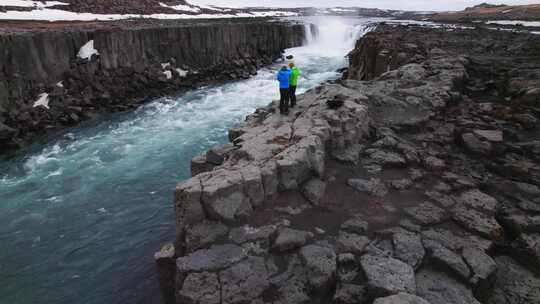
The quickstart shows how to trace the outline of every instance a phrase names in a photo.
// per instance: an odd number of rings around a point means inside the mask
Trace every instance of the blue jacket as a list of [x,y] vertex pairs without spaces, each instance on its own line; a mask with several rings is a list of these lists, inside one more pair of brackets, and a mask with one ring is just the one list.
[[278,82],[279,80],[280,85],[280,89],[288,89],[290,86],[290,80],[292,72],[288,69],[284,70],[282,69],[278,72],[277,77]]

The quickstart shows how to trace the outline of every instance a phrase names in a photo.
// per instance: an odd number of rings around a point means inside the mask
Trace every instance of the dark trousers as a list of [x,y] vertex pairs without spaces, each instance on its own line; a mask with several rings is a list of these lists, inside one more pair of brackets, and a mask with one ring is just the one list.
[[280,88],[280,113],[286,113],[288,112],[289,96],[289,90],[287,87],[286,89]]
[[294,107],[296,104],[296,91],[297,87],[295,86],[290,86],[289,91],[290,107]]

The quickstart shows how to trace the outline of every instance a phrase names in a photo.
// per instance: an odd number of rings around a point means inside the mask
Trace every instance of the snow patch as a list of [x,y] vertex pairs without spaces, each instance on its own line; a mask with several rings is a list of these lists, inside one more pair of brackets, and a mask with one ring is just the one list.
[[166,77],[168,79],[172,79],[172,72],[168,70],[167,71],[163,71],[163,73]]
[[47,93],[43,93],[39,95],[38,100],[35,101],[33,107],[42,106],[48,109],[49,109],[49,98]]
[[176,69],[175,69],[179,76],[180,77],[185,78],[183,77],[187,77],[188,73],[188,71],[178,68]]
[[94,40],[91,40],[81,47],[79,51],[77,56],[82,59],[86,59],[90,61],[92,55],[99,55],[99,53],[94,47]]
[[3,0],[0,2],[0,6],[4,6],[23,7],[32,7],[41,8],[59,5],[69,5],[69,3],[62,2],[56,1],[41,1],[19,0]]
[[[57,21],[100,21],[115,20],[136,19],[134,18],[171,20],[178,19],[212,19],[227,18],[250,17],[270,17],[297,16],[298,13],[283,11],[276,11],[256,12],[232,14],[198,14],[194,15],[184,14],[152,14],[148,15],[126,14],[104,14],[82,13],[77,13],[63,10],[45,8],[29,11],[12,11],[0,12],[0,20],[34,20]],[[229,11],[225,9],[223,12]]]
[[530,21],[510,20],[495,20],[493,21],[487,21],[486,24],[490,24],[509,25],[519,25],[531,27],[540,27],[540,21]]
[[160,2],[160,6],[176,10],[181,11],[185,11],[196,12],[194,13],[200,12],[200,8],[194,6],[184,5],[168,5],[164,3]]

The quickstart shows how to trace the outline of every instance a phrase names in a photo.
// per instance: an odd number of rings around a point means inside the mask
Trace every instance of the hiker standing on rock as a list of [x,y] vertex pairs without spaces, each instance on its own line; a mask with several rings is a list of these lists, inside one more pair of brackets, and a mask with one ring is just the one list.
[[290,62],[289,65],[291,72],[290,86],[289,91],[290,107],[293,109],[296,104],[296,90],[298,82],[298,79],[300,75],[300,70],[295,66],[294,62]]
[[279,81],[280,89],[280,114],[284,114],[287,115],[288,113],[289,96],[290,86],[290,82],[292,73],[288,68],[287,66],[283,66],[280,70],[277,75],[277,80]]

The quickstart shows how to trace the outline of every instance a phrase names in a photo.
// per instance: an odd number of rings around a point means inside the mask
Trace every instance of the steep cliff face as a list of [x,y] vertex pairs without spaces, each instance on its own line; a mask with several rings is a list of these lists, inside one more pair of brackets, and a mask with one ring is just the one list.
[[138,21],[56,27],[51,25],[44,29],[30,31],[18,28],[7,28],[0,32],[0,150],[19,146],[28,140],[49,130],[77,123],[98,113],[125,110],[138,104],[146,99],[209,82],[247,77],[256,73],[257,69],[279,57],[284,49],[301,45],[306,31],[302,25],[264,20],[223,20],[219,21]]

